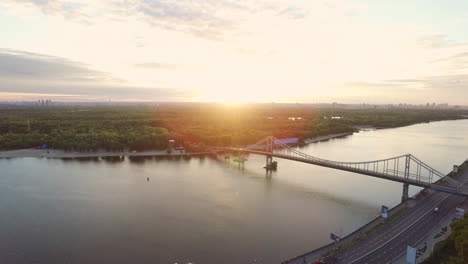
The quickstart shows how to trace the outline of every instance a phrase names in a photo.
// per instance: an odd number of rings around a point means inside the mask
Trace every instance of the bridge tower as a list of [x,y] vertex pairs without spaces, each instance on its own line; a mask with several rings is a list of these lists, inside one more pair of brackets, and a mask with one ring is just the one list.
[[[410,161],[411,163],[410,155],[408,154],[405,159],[405,173],[404,175],[405,179],[409,179],[410,167]],[[409,185],[408,183],[404,183],[403,186],[403,190],[401,202],[405,202],[408,199],[409,195]]]
[[[268,138],[266,141],[266,152],[271,153],[273,153],[274,139],[273,137],[268,137]],[[267,155],[266,158],[266,164],[265,168],[266,168],[268,172],[268,170],[272,170],[273,168],[273,158],[271,155]]]

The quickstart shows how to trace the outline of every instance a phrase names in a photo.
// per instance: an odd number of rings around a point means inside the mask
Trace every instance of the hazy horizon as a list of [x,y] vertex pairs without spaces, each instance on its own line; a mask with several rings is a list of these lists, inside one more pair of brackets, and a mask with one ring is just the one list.
[[199,1],[171,0],[94,1],[90,0],[4,0],[0,5],[0,101],[34,101],[40,99],[68,102],[222,102],[248,102],[307,103],[336,102],[346,104],[407,104],[446,103],[453,105],[465,105],[468,94],[468,34],[459,29],[468,28],[468,2],[459,0],[450,1],[450,5],[439,1],[354,1],[260,0],[256,1],[204,0]]
[[0,100],[0,104],[9,105],[22,105],[26,106],[33,105],[56,106],[79,105],[108,105],[112,106],[125,105],[146,105],[150,106],[155,105],[179,105],[188,104],[226,105],[224,106],[229,107],[235,106],[238,107],[258,105],[274,105],[278,106],[283,105],[295,105],[308,106],[316,108],[324,107],[349,108],[371,108],[375,107],[384,108],[401,108],[399,107],[418,109],[426,108],[437,109],[463,109],[468,108],[468,104],[451,104],[438,102],[426,103],[417,103],[411,104],[403,102],[399,103],[352,103],[330,102],[307,102],[303,103],[295,102],[250,102],[246,101],[242,102],[205,101],[164,101],[142,100],[131,101],[121,100],[114,101],[110,100],[106,101],[102,100],[83,100],[79,101],[65,100],[52,100],[53,97],[42,96],[44,97],[37,96],[39,97],[32,97],[22,100]]

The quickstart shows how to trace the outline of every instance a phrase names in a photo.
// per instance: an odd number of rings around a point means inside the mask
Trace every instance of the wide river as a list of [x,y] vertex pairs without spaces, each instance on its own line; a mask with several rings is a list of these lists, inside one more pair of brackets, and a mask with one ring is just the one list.
[[[194,158],[187,160],[152,159],[141,162],[132,162],[127,159],[121,162],[68,160],[32,158],[0,159],[0,263],[56,264],[107,263],[164,263],[277,263],[330,242],[329,232],[345,236],[378,215],[381,205],[394,206],[401,200],[402,184],[376,178],[284,160],[278,160],[278,171],[267,177],[263,168],[266,157],[250,155],[243,170],[233,163],[225,163],[224,159]],[[387,130],[365,131],[343,138],[312,144],[300,150],[321,158],[344,161],[364,161],[384,158],[410,153],[442,172],[448,173],[454,164],[461,164],[468,156],[468,120],[437,122]]]

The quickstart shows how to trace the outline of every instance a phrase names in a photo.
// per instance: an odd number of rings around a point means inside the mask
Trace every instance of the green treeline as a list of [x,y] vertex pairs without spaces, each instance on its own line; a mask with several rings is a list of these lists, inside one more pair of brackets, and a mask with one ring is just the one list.
[[51,148],[82,151],[92,151],[100,149],[115,151],[127,149],[135,149],[139,150],[150,149],[166,149],[169,133],[167,129],[155,126],[151,120],[150,112],[134,109],[128,112],[123,109],[111,109],[101,108],[89,110],[85,109],[62,108],[38,109],[25,109],[3,110],[1,114],[0,131],[0,149],[15,149],[26,148],[46,144]]
[[468,218],[466,217],[460,220],[455,220],[451,225],[452,231],[448,238],[436,245],[436,247],[434,251],[428,259],[423,262],[425,264],[461,264],[468,263]]
[[467,110],[444,110],[368,109],[320,109],[305,105],[259,104],[232,106],[220,104],[163,104],[156,106],[44,107],[22,107],[0,106],[0,149],[12,149],[31,148],[45,143],[51,148],[82,151],[111,150],[132,150],[165,149],[168,144],[168,139],[175,139],[177,143],[193,149],[201,149],[205,146],[236,145],[251,144],[268,135],[272,135],[278,138],[298,137],[302,139],[323,135],[355,131],[355,126],[394,127],[439,120],[459,119],[468,114]]

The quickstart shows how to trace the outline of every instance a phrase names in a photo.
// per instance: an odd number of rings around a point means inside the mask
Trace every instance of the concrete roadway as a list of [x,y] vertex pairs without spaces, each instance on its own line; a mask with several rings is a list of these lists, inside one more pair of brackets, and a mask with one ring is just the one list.
[[361,259],[345,263],[388,263],[396,259],[406,252],[407,245],[414,246],[437,226],[448,214],[452,213],[455,208],[465,200],[465,197],[450,195],[447,199],[443,201],[440,207],[440,211],[437,213],[431,212],[406,231],[402,233],[374,252]]
[[[426,190],[427,193],[417,203],[413,208],[409,208],[404,214],[384,226],[372,234],[366,239],[338,252],[333,256],[326,259],[326,263],[388,263],[406,252],[407,245],[414,245],[425,236],[442,221],[444,217],[450,213],[460,204],[465,200],[465,197],[449,194]],[[460,179],[464,182],[468,180],[468,171],[465,172]],[[432,210],[436,207],[440,207],[440,211],[436,213]]]

